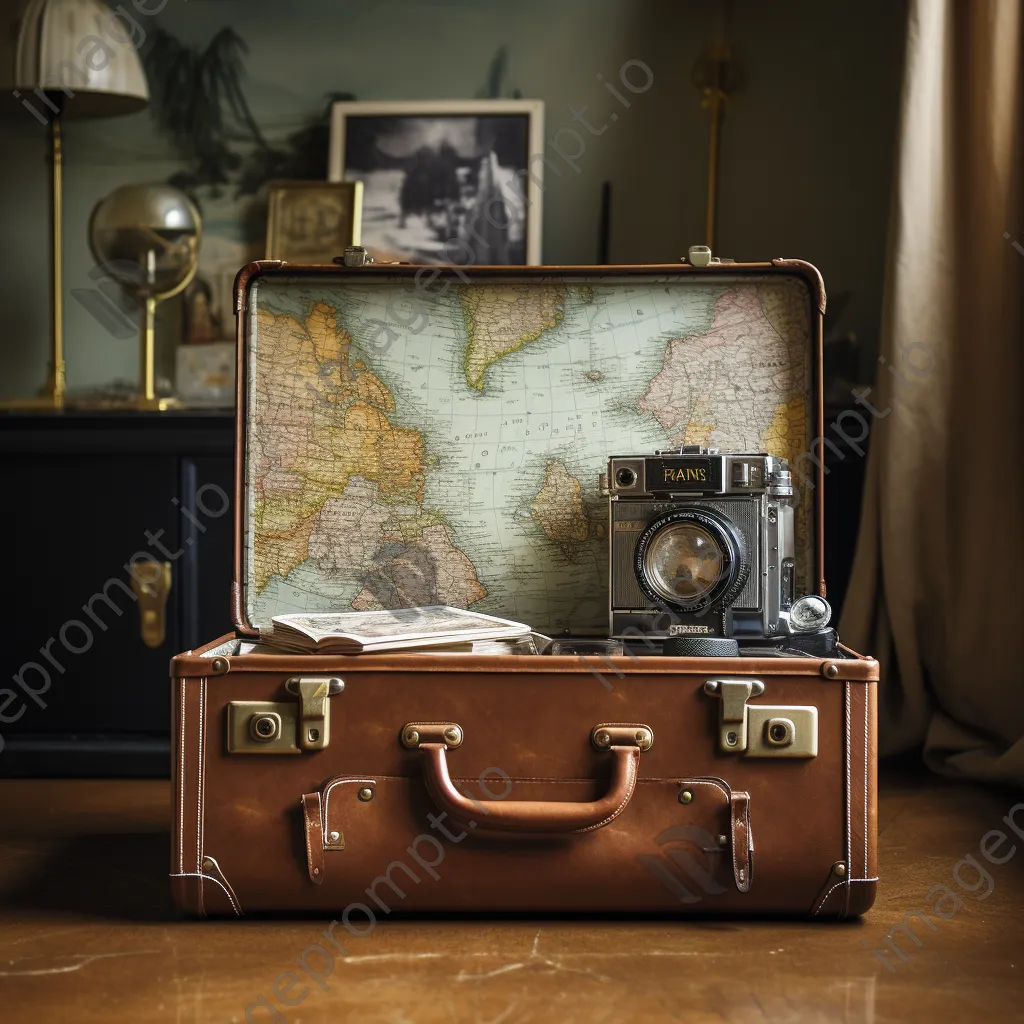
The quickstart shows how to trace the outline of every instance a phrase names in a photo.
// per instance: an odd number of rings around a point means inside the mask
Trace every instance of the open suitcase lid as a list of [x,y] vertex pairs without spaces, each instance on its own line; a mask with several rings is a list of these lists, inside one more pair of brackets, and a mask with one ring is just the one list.
[[798,593],[824,592],[822,338],[825,292],[819,272],[805,261],[778,259],[767,262],[633,266],[436,268],[393,264],[304,266],[261,260],[242,269],[236,283],[238,362],[233,616],[237,630],[253,636],[283,613],[449,604],[521,621],[544,633],[608,634],[608,500],[599,490],[609,455],[646,454],[695,442],[727,450],[763,451],[790,459],[796,511]]

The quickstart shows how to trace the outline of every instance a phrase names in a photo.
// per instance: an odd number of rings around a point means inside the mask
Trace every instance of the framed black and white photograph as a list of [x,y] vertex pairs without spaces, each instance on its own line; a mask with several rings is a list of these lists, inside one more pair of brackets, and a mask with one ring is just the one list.
[[537,264],[541,263],[541,202],[543,161],[530,158],[543,152],[543,102],[527,100],[478,100],[470,101],[374,102],[339,102],[332,105],[330,181],[363,181],[362,243],[374,258],[426,264],[495,265]]

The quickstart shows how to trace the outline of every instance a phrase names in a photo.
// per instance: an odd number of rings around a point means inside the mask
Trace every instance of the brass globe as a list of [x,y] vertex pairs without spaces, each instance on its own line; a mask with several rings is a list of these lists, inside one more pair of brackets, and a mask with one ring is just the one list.
[[140,408],[162,410],[176,404],[174,399],[156,397],[154,363],[156,305],[186,289],[196,273],[201,235],[201,220],[198,210],[185,193],[165,184],[123,185],[99,203],[93,212],[90,224],[90,247],[101,268],[144,303],[145,312],[140,339],[140,392],[135,404]]

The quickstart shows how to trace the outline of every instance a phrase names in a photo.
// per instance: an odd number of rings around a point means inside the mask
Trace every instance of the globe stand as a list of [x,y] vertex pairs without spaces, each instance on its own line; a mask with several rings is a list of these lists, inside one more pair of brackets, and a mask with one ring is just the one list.
[[181,406],[181,401],[172,397],[157,397],[155,389],[155,319],[157,303],[175,294],[188,285],[195,273],[194,268],[180,287],[159,297],[152,295],[145,297],[144,316],[140,341],[140,392],[133,404],[136,409],[152,411],[164,411]]
[[157,395],[155,361],[156,337],[155,324],[158,304],[182,292],[193,280],[197,271],[201,220],[198,210],[185,194],[168,185],[123,185],[99,203],[92,213],[89,236],[92,251],[101,267],[137,298],[143,310],[140,326],[138,390],[134,395],[110,401],[101,401],[102,407],[162,412],[182,405],[178,398]]

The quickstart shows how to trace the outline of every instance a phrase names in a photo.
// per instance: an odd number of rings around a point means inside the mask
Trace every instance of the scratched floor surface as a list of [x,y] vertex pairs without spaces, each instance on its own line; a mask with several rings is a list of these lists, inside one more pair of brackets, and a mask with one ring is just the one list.
[[[166,1022],[184,1024],[357,1022],[371,1024],[535,1024],[539,1022],[845,1022],[845,1024],[1024,1020],[1024,840],[1002,821],[1024,795],[918,779],[883,782],[880,812],[880,896],[873,911],[862,922],[834,924],[592,920],[384,920],[365,938],[345,938],[348,956],[306,953],[307,974],[296,962],[312,945],[327,944],[321,934],[331,920],[199,922],[184,919],[170,906],[166,882],[169,786],[156,782],[2,781],[0,787],[0,1019],[7,1024]],[[1013,819],[1024,833],[1024,805]]]

